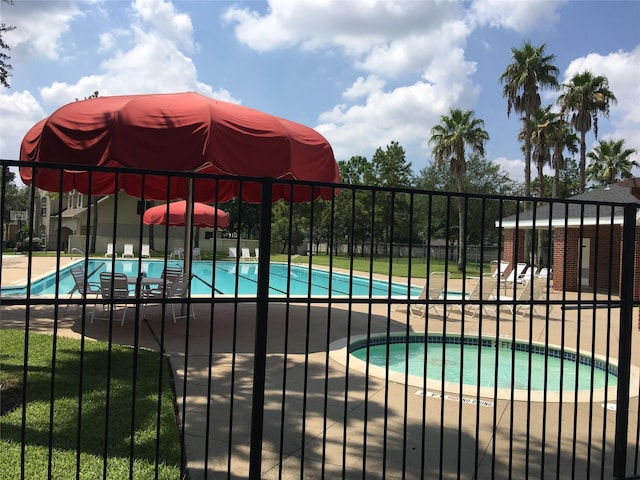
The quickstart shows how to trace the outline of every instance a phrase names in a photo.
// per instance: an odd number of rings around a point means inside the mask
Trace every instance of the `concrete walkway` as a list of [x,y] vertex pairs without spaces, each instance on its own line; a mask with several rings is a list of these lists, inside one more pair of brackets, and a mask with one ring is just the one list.
[[[386,304],[360,305],[291,304],[272,303],[269,308],[262,478],[361,478],[364,470],[368,478],[456,478],[459,468],[462,478],[524,478],[526,472],[534,478],[565,478],[575,471],[575,478],[600,477],[601,459],[605,457],[605,477],[610,477],[614,445],[615,410],[604,408],[602,399],[577,403],[530,402],[491,397],[472,397],[452,385],[447,392],[410,385],[348,368],[334,356],[342,339],[371,332],[434,332],[478,334],[560,345],[605,356],[609,347],[612,359],[618,357],[618,309],[608,310],[551,310],[549,316],[515,319],[505,311],[498,316],[463,318],[455,312],[445,321],[435,313],[424,319],[409,316],[403,307],[393,310]],[[184,436],[190,479],[206,478],[216,478],[247,478],[248,471],[255,321],[255,304],[214,303],[196,305],[196,321],[172,323],[169,315],[164,323],[158,309],[150,309],[139,330],[139,346],[154,349],[163,348],[170,360],[175,380],[177,408],[185,427]],[[112,331],[114,342],[129,345],[134,341],[134,310],[129,311],[124,327],[102,321],[91,324],[78,314],[58,319],[58,334],[79,338],[84,323],[86,337],[106,341]],[[53,310],[49,305],[30,308],[30,326],[34,331],[51,332]],[[26,278],[25,263],[2,260],[2,285],[13,285]],[[24,307],[0,307],[1,327],[24,328]],[[638,421],[638,391],[636,375],[629,417],[629,434],[635,438]],[[55,269],[55,258],[37,258],[32,263],[32,278]],[[640,367],[640,333],[633,328],[633,364]],[[478,477],[472,477],[475,459],[479,465]],[[629,468],[633,468],[633,451],[629,449]],[[607,403],[617,403],[609,396]]]

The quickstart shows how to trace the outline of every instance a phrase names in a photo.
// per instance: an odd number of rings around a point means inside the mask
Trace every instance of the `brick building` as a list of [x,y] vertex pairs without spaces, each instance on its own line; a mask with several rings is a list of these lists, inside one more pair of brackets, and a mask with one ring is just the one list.
[[[514,265],[519,262],[531,263],[526,254],[533,242],[531,231],[543,231],[550,239],[545,247],[552,249],[549,256],[548,249],[539,257],[543,260],[550,258],[553,271],[553,286],[555,290],[577,291],[581,288],[589,290],[619,292],[621,279],[623,215],[624,207],[616,204],[637,204],[635,227],[635,266],[634,299],[640,298],[640,178],[636,178],[571,197],[570,203],[562,202],[543,205],[534,210],[528,210],[503,219],[499,224],[503,229],[503,259]],[[533,263],[537,265],[544,262],[537,258]]]

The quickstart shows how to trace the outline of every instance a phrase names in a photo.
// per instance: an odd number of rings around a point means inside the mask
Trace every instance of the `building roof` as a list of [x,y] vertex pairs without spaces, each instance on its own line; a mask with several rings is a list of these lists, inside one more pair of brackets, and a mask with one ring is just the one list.
[[[556,203],[542,205],[535,209],[525,211],[504,218],[500,221],[496,222],[496,226],[510,229],[517,228],[548,228],[550,221],[552,226],[568,227],[584,225],[607,224],[623,224],[624,206],[621,204],[637,204],[640,209],[640,200],[632,192],[632,188],[628,187],[630,181],[625,181],[623,186],[618,183],[570,197],[569,202],[563,201]],[[636,223],[640,220],[637,210],[636,217]]]

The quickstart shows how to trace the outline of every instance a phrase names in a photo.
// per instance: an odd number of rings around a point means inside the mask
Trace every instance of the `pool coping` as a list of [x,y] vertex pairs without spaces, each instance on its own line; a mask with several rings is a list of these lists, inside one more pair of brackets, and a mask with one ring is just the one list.
[[[477,386],[455,383],[429,379],[424,381],[422,377],[391,371],[387,372],[386,368],[370,365],[354,356],[349,354],[349,345],[357,341],[388,336],[386,333],[377,333],[369,335],[354,335],[350,337],[344,337],[331,343],[329,349],[329,355],[332,360],[344,366],[348,366],[352,371],[397,383],[404,384],[424,390],[440,393],[446,393],[488,400],[501,400],[531,402],[565,403],[600,402],[615,402],[617,398],[617,386],[611,386],[606,389],[584,390],[577,393],[570,391],[557,392],[498,388]],[[518,343],[525,343],[532,346],[545,347],[544,343],[502,335],[498,337],[484,335],[480,336],[477,332],[465,333],[464,337],[478,337],[494,341],[501,340]],[[640,384],[640,368],[631,364],[630,379],[630,397],[637,397]],[[444,336],[443,332],[426,332],[414,331],[409,336]],[[593,355],[589,352],[580,351],[579,355],[584,355],[602,362],[607,362],[606,358],[599,355]],[[390,332],[389,336],[407,336],[405,332]],[[561,346],[549,343],[546,347],[561,350]],[[460,333],[447,333],[447,337],[462,337]],[[609,366],[616,365],[617,359],[609,358]],[[564,352],[578,354],[574,349],[564,348]]]

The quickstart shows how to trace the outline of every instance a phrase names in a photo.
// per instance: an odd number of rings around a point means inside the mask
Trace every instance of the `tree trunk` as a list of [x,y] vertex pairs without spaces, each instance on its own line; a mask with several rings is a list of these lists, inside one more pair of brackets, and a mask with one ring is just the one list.
[[[465,275],[466,273],[466,205],[464,197],[458,197],[458,214],[459,218],[458,233],[458,256],[457,269]],[[464,189],[462,176],[456,177],[458,193],[463,193]]]
[[580,131],[580,153],[579,176],[579,193],[584,193],[586,185],[586,131]]
[[531,193],[531,126],[530,122],[528,118],[524,120],[525,122],[525,148],[524,155],[525,153],[524,179],[525,185],[524,196],[529,197]]

